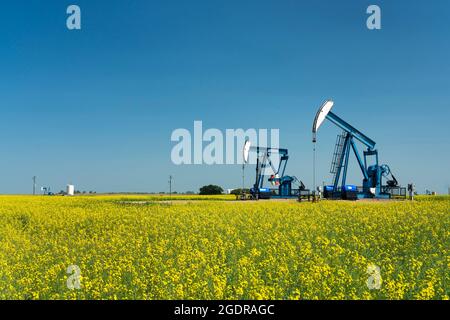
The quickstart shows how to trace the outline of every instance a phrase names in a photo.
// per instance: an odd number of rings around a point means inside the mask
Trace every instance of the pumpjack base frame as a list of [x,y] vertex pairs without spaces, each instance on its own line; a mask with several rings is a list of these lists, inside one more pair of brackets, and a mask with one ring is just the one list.
[[[392,199],[392,195],[390,194],[378,194],[377,196],[370,194],[370,195],[363,193],[358,193],[356,199],[353,200],[370,199]],[[340,192],[333,192],[332,194],[327,197],[326,198],[326,199],[335,200],[349,200],[347,199],[343,199],[342,193]]]
[[267,194],[262,197],[260,195],[256,194],[251,194],[251,199],[254,200],[260,200],[281,199],[299,199],[297,200],[302,201],[306,200],[310,201],[312,195],[309,189],[292,189],[292,193],[289,195],[281,195],[277,194],[278,190],[279,189],[270,189],[272,193],[268,196]]

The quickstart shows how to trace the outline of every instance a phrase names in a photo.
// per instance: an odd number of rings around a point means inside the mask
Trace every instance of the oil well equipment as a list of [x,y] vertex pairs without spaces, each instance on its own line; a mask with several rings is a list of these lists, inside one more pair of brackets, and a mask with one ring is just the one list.
[[[353,200],[365,198],[386,199],[406,196],[406,188],[400,187],[398,182],[392,173],[388,165],[384,164],[379,165],[378,151],[375,147],[376,142],[341,118],[331,111],[335,102],[331,100],[326,100],[318,110],[313,123],[312,132],[312,142],[316,144],[317,138],[317,131],[324,121],[328,120],[342,130],[342,134],[338,134],[334,150],[330,171],[333,176],[331,185],[324,186],[324,197],[332,199],[344,199]],[[353,151],[363,177],[362,186],[358,186],[347,184],[347,174],[350,155],[351,151]],[[361,155],[357,147],[357,140],[364,145],[365,149]]]
[[[286,175],[285,171],[289,157],[288,149],[282,148],[276,148],[256,146],[251,146],[251,142],[247,139],[244,144],[243,151],[243,158],[245,164],[249,162],[249,152],[256,152],[256,170],[255,180],[253,186],[250,190],[251,199],[255,200],[262,199],[280,198],[282,199],[297,198],[300,200],[305,199],[309,199],[310,191],[305,186],[303,182],[294,176]],[[272,186],[265,186],[265,177],[269,177],[267,180]],[[274,157],[277,157],[277,164]]]

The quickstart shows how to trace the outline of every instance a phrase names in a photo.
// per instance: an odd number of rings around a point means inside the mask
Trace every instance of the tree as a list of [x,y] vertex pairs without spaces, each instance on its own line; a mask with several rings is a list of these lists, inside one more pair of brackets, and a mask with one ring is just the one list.
[[200,190],[199,194],[202,195],[214,195],[221,194],[223,193],[223,189],[219,186],[215,185],[208,185],[200,188]]

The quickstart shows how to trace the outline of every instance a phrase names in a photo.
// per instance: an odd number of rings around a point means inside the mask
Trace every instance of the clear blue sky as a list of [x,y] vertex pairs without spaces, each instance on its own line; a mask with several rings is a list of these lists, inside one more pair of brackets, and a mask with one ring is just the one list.
[[[179,191],[194,190],[207,183],[215,183],[227,188],[241,185],[240,165],[206,166],[175,166],[170,162],[171,132],[178,127],[192,129],[194,120],[202,120],[205,128],[280,128],[281,146],[288,148],[291,155],[287,173],[300,177],[308,186],[312,186],[312,159],[311,126],[317,107],[327,98],[335,99],[335,112],[376,141],[382,163],[388,163],[402,185],[414,180],[421,193],[426,189],[446,192],[450,182],[449,120],[450,112],[450,4],[447,0],[419,1],[225,1],[207,0],[185,1],[96,1],[92,0],[56,1],[19,0],[2,3],[0,14],[1,107],[0,128],[1,141],[0,174],[0,193],[31,193],[31,176],[38,175],[38,186],[47,185],[57,192],[71,181],[80,190],[113,191],[168,191],[168,174],[174,175],[175,189]],[[317,181],[330,181],[329,169],[337,128],[326,122],[320,131],[317,149]],[[366,27],[366,7],[376,3],[382,8],[382,31],[369,31]],[[69,31],[66,27],[66,7],[71,4],[80,5],[82,12],[82,31]],[[353,167],[349,181],[361,185],[359,172]],[[247,171],[247,186],[252,182],[253,168]]]

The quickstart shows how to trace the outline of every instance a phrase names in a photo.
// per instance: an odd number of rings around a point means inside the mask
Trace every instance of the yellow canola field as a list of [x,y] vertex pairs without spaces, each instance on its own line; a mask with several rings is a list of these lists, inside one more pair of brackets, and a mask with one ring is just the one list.
[[422,198],[414,202],[337,202],[303,203],[270,201],[248,202],[223,201],[233,197],[210,197],[203,201],[195,201],[199,196],[171,198],[179,201],[167,202],[167,197],[118,195],[114,196],[49,197],[37,196],[0,196],[0,299],[449,299],[449,253],[450,197]]

